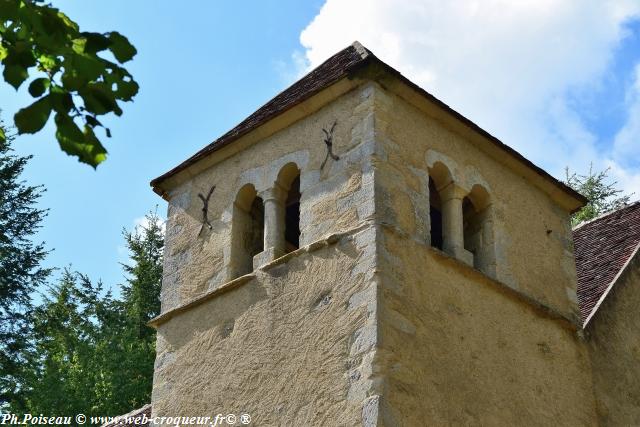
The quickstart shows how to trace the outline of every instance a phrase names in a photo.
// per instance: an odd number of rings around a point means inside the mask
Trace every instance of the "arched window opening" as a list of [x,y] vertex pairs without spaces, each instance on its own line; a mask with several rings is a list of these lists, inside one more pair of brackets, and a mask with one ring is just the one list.
[[300,242],[300,202],[301,198],[300,189],[300,170],[296,164],[292,162],[283,166],[279,172],[275,184],[275,188],[278,188],[281,195],[279,196],[284,208],[279,215],[283,215],[284,218],[280,217],[277,221],[282,221],[285,229],[279,228],[280,236],[279,234],[280,243],[278,247],[286,253],[291,252],[299,248]]
[[253,269],[253,257],[264,250],[264,207],[263,200],[257,194],[253,185],[247,184],[239,191],[234,204],[233,211],[231,237],[231,247],[230,260],[231,278],[238,277],[250,273]]
[[472,189],[468,196],[464,197],[462,206],[463,212],[463,226],[464,248],[473,254],[473,266],[478,269],[490,275],[495,272],[495,258],[493,246],[493,239],[492,222],[490,218],[490,209],[489,196],[486,190],[479,185],[475,185]]
[[446,235],[446,220],[447,220],[442,198],[440,191],[448,186],[453,182],[451,174],[448,168],[442,163],[438,161],[433,164],[429,169],[429,186],[430,230],[431,246],[441,250],[445,250],[446,241],[449,236]]
[[285,250],[287,253],[295,250],[299,248],[300,240],[300,179],[299,175],[293,180],[289,189],[285,203]]
[[429,176],[429,190],[430,224],[431,246],[443,250],[443,234],[442,221],[441,200],[433,179]]

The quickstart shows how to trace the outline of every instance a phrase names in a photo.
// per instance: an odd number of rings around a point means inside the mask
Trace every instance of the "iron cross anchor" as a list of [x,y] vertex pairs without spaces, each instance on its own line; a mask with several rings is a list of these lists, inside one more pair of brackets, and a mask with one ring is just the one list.
[[324,142],[327,147],[327,153],[323,162],[320,169],[324,168],[324,167],[329,157],[330,157],[335,161],[339,160],[339,156],[335,155],[332,151],[333,138],[333,134],[335,127],[337,123],[337,119],[332,125],[329,131],[323,128],[322,130],[325,135]]

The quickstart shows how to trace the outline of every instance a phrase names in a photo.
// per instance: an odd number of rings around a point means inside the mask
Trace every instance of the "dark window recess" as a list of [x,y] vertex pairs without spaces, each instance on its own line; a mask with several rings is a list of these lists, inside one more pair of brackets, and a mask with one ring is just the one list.
[[442,218],[440,207],[441,207],[439,195],[432,179],[429,177],[429,189],[430,211],[430,222],[431,226],[430,230],[431,238],[431,246],[443,250],[443,241]]
[[247,240],[248,248],[248,252],[251,258],[264,250],[264,209],[263,200],[259,197],[255,197],[251,206],[250,214],[251,220],[251,228],[249,231],[249,237]]
[[299,248],[300,232],[300,180],[298,175],[292,183],[288,193],[285,208],[285,230],[286,252],[290,252]]

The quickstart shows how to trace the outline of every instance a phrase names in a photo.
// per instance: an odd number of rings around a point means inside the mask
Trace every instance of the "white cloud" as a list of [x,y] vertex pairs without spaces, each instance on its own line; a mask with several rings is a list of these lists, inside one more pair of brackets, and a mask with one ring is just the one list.
[[586,0],[582,1],[562,0],[463,0],[452,2],[436,0],[327,0],[318,14],[299,36],[308,66],[313,67],[355,40],[359,40],[379,57],[427,90],[556,176],[561,177],[565,165],[583,171],[593,160],[597,169],[614,164],[620,180],[640,180],[640,164],[631,165],[622,161],[629,154],[639,155],[640,117],[640,89],[634,96],[629,108],[629,121],[614,141],[601,141],[589,131],[579,113],[572,105],[572,94],[593,92],[600,87],[617,48],[628,31],[626,25],[630,20],[640,18],[640,2],[632,0]]

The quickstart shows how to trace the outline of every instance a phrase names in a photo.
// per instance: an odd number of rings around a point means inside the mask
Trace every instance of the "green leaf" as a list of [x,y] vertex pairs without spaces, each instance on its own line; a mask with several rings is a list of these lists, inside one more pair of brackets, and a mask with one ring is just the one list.
[[21,2],[14,0],[0,0],[0,20],[4,21],[13,20],[18,16],[19,7]]
[[39,56],[38,61],[40,65],[44,70],[53,71],[58,65],[58,60],[55,56],[49,55],[44,55],[44,54]]
[[113,111],[117,115],[121,115],[122,111],[117,104],[114,94],[104,86],[99,84],[89,84],[86,88],[79,91],[79,93],[83,100],[86,110],[97,115],[102,115]]
[[136,55],[137,51],[135,47],[130,43],[126,37],[122,35],[117,32],[111,32],[109,35],[109,40],[112,42],[109,48],[117,60],[121,63],[126,62],[130,60]]
[[89,80],[83,77],[78,75],[74,69],[66,69],[64,73],[62,74],[61,81],[65,89],[72,91],[78,90],[85,86],[89,81]]
[[117,87],[116,94],[118,98],[124,101],[129,101],[138,93],[139,85],[133,80],[128,82],[124,81],[117,82]]
[[37,132],[44,127],[51,112],[51,104],[49,96],[45,96],[27,107],[20,110],[15,114],[14,119],[15,124],[18,130],[19,134],[30,133],[32,134]]
[[65,58],[64,64],[65,70],[79,78],[85,79],[88,81],[96,80],[99,76],[105,72],[105,65],[98,57],[82,54],[76,54],[74,53]]
[[59,113],[66,114],[73,109],[75,105],[72,96],[66,89],[59,86],[53,86],[50,91],[51,103],[52,107],[55,111]]
[[44,77],[33,80],[29,86],[28,90],[31,95],[36,98],[42,96],[47,89],[49,88],[50,84],[50,80]]
[[72,47],[73,51],[79,54],[83,54],[85,51],[85,47],[87,42],[87,38],[79,38],[72,40]]
[[27,68],[21,65],[17,64],[6,64],[5,62],[3,73],[4,80],[11,85],[17,90],[20,86],[28,77],[28,73]]
[[[67,31],[77,32],[79,29],[78,24],[71,20],[68,16],[63,13],[59,11],[57,11],[57,16]],[[57,9],[52,9],[55,10]]]
[[7,48],[6,56],[3,60],[4,69],[3,74],[5,81],[12,85],[16,90],[28,78],[28,68],[36,64],[30,44],[24,41],[20,41],[15,43]]
[[84,132],[80,130],[74,121],[66,115],[57,113],[55,117],[56,127],[57,125],[56,137],[60,145],[61,149],[70,155],[77,156],[81,162],[88,164],[94,167],[106,159],[106,151],[91,129],[85,125]]
[[4,144],[6,141],[6,136],[3,128],[1,126],[0,129],[0,144]]
[[82,32],[80,35],[86,39],[86,43],[84,47],[84,53],[94,54],[98,52],[102,51],[106,49],[110,46],[111,42],[108,37],[104,35],[99,33],[89,32]]

